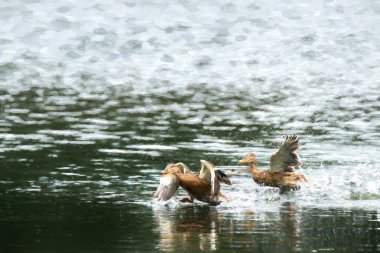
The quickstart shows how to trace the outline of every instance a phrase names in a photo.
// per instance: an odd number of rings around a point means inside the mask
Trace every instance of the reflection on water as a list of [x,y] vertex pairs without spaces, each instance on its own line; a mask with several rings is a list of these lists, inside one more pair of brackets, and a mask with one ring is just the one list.
[[[376,136],[371,127],[358,130],[343,131],[341,126],[309,118],[304,120],[290,119],[286,112],[278,111],[286,100],[291,101],[293,96],[283,94],[278,101],[278,95],[258,97],[250,101],[255,107],[241,102],[251,100],[241,95],[220,92],[216,95],[214,89],[198,85],[205,99],[201,103],[187,92],[192,91],[139,95],[134,92],[85,95],[63,89],[34,89],[16,94],[5,91],[1,96],[4,102],[1,121],[0,165],[2,174],[0,182],[0,200],[5,206],[0,215],[0,232],[4,235],[2,246],[7,251],[17,250],[43,252],[59,246],[65,251],[67,241],[76,249],[85,250],[106,247],[113,249],[179,251],[200,251],[253,249],[259,252],[271,250],[284,252],[335,249],[348,251],[352,249],[379,250],[379,222],[378,215],[380,194],[378,160],[375,147],[380,144],[374,139],[367,140],[364,136]],[[232,200],[217,207],[209,207],[198,202],[192,205],[181,205],[176,198],[164,205],[151,199],[159,181],[159,172],[167,162],[178,161],[186,162],[194,171],[199,168],[199,159],[207,159],[226,170],[235,170],[237,161],[248,151],[256,153],[263,167],[268,165],[267,159],[282,140],[284,134],[298,133],[301,140],[300,154],[304,164],[302,171],[312,183],[295,192],[284,194],[270,187],[260,187],[254,183],[249,175],[237,174],[232,179],[234,183],[231,187],[223,186],[223,190]],[[371,100],[366,110],[373,114],[377,102]],[[93,231],[105,228],[109,231],[107,235],[98,235]],[[309,129],[318,126],[327,129],[323,132],[314,132]],[[318,110],[317,114],[324,117],[333,111],[323,112]],[[340,117],[341,109],[336,108],[334,117]],[[277,107],[276,112],[268,109],[267,104]],[[108,216],[115,217],[109,224]],[[370,115],[361,120],[366,121]]]
[[186,204],[162,206],[148,206],[123,203],[116,204],[109,200],[104,203],[82,202],[76,197],[38,197],[30,193],[26,195],[13,195],[13,199],[2,198],[4,204],[0,211],[1,223],[0,236],[1,249],[5,252],[66,252],[70,251],[83,252],[103,251],[107,252],[152,251],[191,252],[204,251],[256,251],[260,252],[277,251],[286,252],[319,250],[318,251],[334,250],[351,252],[379,250],[380,236],[378,232],[380,228],[380,218],[376,211],[353,210],[343,209],[299,208],[295,202],[284,203],[278,211],[254,211],[230,212],[224,208],[209,207],[208,205],[192,205]]
[[186,251],[209,250],[214,250],[219,249],[219,232],[222,226],[221,221],[223,219],[223,215],[218,213],[217,210],[207,206],[195,207],[189,206],[189,207],[174,211],[174,214],[171,209],[163,208],[155,211],[153,216],[158,228],[158,230],[160,237],[158,245],[159,249],[166,251],[175,251],[182,250]]
[[[159,250],[177,252],[198,251],[202,250],[213,251],[227,248],[238,250],[248,249],[266,252],[271,251],[291,252],[305,250],[319,250],[324,251],[338,249],[347,251],[356,250],[375,251],[379,249],[380,236],[377,231],[380,225],[376,212],[368,212],[333,209],[329,210],[313,209],[302,210],[294,203],[287,202],[283,204],[278,212],[256,212],[247,210],[243,212],[230,214],[220,211],[216,208],[207,206],[192,206],[170,207],[166,206],[156,207],[153,213],[155,230],[160,235],[156,246]],[[351,227],[350,231],[346,227]]]

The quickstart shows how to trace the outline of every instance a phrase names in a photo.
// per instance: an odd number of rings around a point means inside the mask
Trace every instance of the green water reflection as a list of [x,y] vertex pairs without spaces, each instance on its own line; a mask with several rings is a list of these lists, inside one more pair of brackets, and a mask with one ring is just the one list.
[[331,250],[351,252],[378,250],[380,222],[376,212],[371,211],[332,209],[299,209],[295,203],[285,203],[278,212],[257,213],[250,211],[232,214],[207,205],[195,206],[184,206],[175,208],[162,206],[154,209],[143,205],[100,203],[90,203],[79,201],[74,197],[49,197],[30,194],[15,196],[11,199],[3,199],[4,206],[1,210],[1,247],[3,252],[109,252],[154,251],[194,252],[202,250],[207,251],[227,251],[286,252],[318,250],[323,251]]
[[[323,182],[329,189],[281,198],[276,209],[266,208],[276,200],[259,199],[248,208],[224,205],[212,207],[198,203],[191,205],[158,204],[151,200],[159,179],[159,172],[169,161],[183,161],[195,170],[199,165],[199,159],[207,159],[219,165],[233,166],[241,155],[253,149],[263,165],[267,165],[267,159],[284,134],[297,133],[305,145],[301,148],[303,163],[316,178],[323,174],[327,179],[333,168],[336,172],[351,173],[345,166],[353,167],[365,162],[375,169],[379,158],[371,152],[375,139],[358,138],[367,134],[374,136],[375,132],[349,129],[344,130],[332,120],[326,123],[325,118],[335,114],[351,120],[352,114],[333,103],[329,112],[315,110],[312,117],[299,119],[283,108],[291,99],[291,95],[264,93],[259,96],[245,96],[246,91],[234,89],[228,92],[199,85],[190,85],[185,90],[176,92],[139,94],[139,92],[121,88],[117,90],[108,89],[90,94],[82,94],[74,90],[56,89],[34,89],[16,94],[0,93],[2,111],[0,121],[0,169],[0,252],[117,252],[162,251],[187,252],[209,251],[228,252],[248,251],[252,252],[337,251],[355,252],[380,250],[379,197],[376,186],[377,174],[371,168],[356,175],[357,181],[349,181]],[[236,177],[234,189],[225,189],[229,195],[241,194],[239,187],[249,191],[253,198],[259,194],[259,187],[242,177]],[[367,195],[371,196],[371,208],[355,205],[356,201]],[[329,207],[324,197],[341,192],[334,207]],[[369,151],[362,156],[352,156],[358,146]],[[377,108],[370,104],[367,108],[371,113]],[[312,205],[321,199],[319,208]],[[351,178],[350,174],[343,174],[344,178]]]

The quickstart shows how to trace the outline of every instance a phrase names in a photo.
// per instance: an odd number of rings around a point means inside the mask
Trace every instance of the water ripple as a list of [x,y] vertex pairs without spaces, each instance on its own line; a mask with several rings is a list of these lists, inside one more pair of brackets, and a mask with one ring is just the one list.
[[[380,22],[379,5],[373,1],[337,1],[291,2],[259,0],[252,4],[242,0],[232,2],[178,1],[170,5],[158,1],[138,2],[87,0],[74,2],[17,0],[4,2],[0,8],[0,20],[9,25],[0,27],[0,164],[1,171],[0,193],[6,208],[20,196],[44,203],[46,197],[55,198],[49,204],[74,196],[80,203],[115,204],[123,207],[138,204],[149,209],[150,219],[140,224],[155,224],[167,232],[151,250],[176,250],[171,240],[182,242],[181,250],[198,251],[178,236],[193,228],[202,249],[216,250],[221,248],[218,231],[231,235],[244,229],[249,237],[235,238],[233,245],[235,252],[252,243],[252,233],[268,246],[268,240],[276,241],[287,236],[280,234],[284,213],[289,214],[285,223],[298,224],[300,219],[314,224],[325,216],[347,217],[342,209],[380,210],[379,139],[380,115],[379,74],[380,30],[376,28]],[[282,194],[275,188],[257,186],[248,175],[233,175],[234,186],[222,188],[233,200],[207,210],[206,221],[201,218],[202,224],[176,222],[178,217],[191,217],[208,206],[201,203],[183,204],[177,200],[186,195],[180,190],[179,196],[167,203],[157,203],[152,197],[159,181],[159,172],[170,162],[182,161],[197,169],[201,158],[209,160],[225,170],[235,170],[237,161],[247,152],[254,152],[263,168],[269,164],[269,158],[288,133],[300,136],[300,154],[304,172],[312,183],[299,191]],[[299,243],[301,236],[295,228],[294,239],[289,252],[306,248]],[[306,250],[330,249],[331,244]],[[117,224],[132,224],[121,219]],[[158,238],[162,231],[156,231],[153,237]],[[127,251],[139,251],[131,246]],[[36,238],[32,235],[17,238]],[[336,210],[332,215],[329,208]]]

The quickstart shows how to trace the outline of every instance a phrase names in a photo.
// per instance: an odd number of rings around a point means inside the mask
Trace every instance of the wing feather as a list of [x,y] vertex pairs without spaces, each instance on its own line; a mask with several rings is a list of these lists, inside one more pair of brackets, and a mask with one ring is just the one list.
[[202,166],[199,175],[199,177],[206,180],[210,183],[211,187],[211,195],[214,196],[215,196],[219,193],[220,185],[218,178],[216,175],[215,170],[215,166],[211,163],[205,160],[201,160],[201,164]]
[[218,195],[220,190],[220,183],[222,182],[226,184],[231,185],[232,183],[229,177],[222,171],[211,163],[207,161],[203,160],[201,160],[202,167],[200,173],[199,172],[199,177],[208,181],[211,185],[211,195],[214,196]]
[[177,176],[174,174],[168,174],[160,177],[160,183],[154,195],[158,200],[162,200],[165,201],[170,199],[177,191],[179,187],[179,182]]
[[270,167],[271,171],[276,172],[290,171],[294,171],[294,167],[301,165],[299,157],[297,153],[296,152],[299,146],[299,141],[297,135],[292,135],[294,136],[287,136],[284,142],[276,153],[271,156],[270,161]]
[[189,167],[185,164],[181,162],[178,163],[174,165],[182,167],[183,171],[183,174],[193,173]]

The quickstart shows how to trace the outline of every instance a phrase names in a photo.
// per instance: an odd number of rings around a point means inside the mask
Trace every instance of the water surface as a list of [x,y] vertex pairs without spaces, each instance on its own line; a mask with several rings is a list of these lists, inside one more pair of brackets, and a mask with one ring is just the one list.
[[[205,251],[235,252],[242,251],[271,252],[380,251],[380,142],[379,29],[379,5],[373,1],[317,1],[312,3],[259,1],[253,4],[245,1],[191,4],[181,1],[169,5],[159,2],[64,1],[59,3],[23,0],[1,3],[0,19],[10,25],[0,28],[0,204],[0,250],[6,252],[125,252],[158,251],[192,252]],[[232,199],[214,208],[199,202],[181,205],[178,200],[186,194],[182,191],[168,203],[160,203],[152,198],[159,181],[159,172],[170,162],[182,161],[197,171],[200,158],[210,161],[227,171],[234,171],[238,160],[247,152],[255,152],[263,169],[269,165],[268,159],[288,134],[297,134],[301,140],[300,154],[303,164],[300,170],[312,181],[299,191],[282,194],[275,188],[258,187],[247,174],[232,175],[233,185],[222,189]]]

